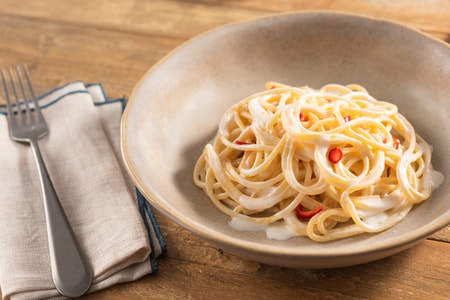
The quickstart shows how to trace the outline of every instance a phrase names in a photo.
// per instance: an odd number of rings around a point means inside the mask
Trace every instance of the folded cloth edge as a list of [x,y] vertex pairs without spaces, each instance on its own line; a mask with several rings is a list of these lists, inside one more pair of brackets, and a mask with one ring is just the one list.
[[[157,265],[156,258],[167,252],[167,245],[161,232],[159,224],[157,221],[152,208],[149,202],[139,190],[140,189],[135,188],[137,202],[138,204],[138,208],[144,223],[150,242],[151,251],[150,256],[151,269],[152,273],[157,271]],[[103,101],[95,101],[100,99],[94,97],[94,105],[103,105],[111,103],[120,102],[122,105],[122,114],[126,106],[126,96],[112,99],[108,97],[108,96],[102,82],[90,83],[85,84],[87,90],[89,90],[93,95],[92,88],[98,87],[101,94]],[[120,158],[119,160],[122,167],[124,168],[122,159]]]
[[[149,202],[139,190],[140,189],[135,188],[139,211],[143,220],[150,242],[151,251],[150,256],[151,269],[154,273],[157,269],[156,257],[157,257],[167,252],[167,245],[160,230],[159,222],[158,224],[152,208]],[[85,85],[87,90],[92,91],[92,88],[98,87],[102,95],[103,101],[94,101],[94,105],[102,105],[115,102],[120,102],[122,105],[122,113],[126,106],[126,96],[112,99],[108,97],[102,83],[98,82],[99,83],[89,83]],[[121,166],[123,167],[123,160],[120,159]]]

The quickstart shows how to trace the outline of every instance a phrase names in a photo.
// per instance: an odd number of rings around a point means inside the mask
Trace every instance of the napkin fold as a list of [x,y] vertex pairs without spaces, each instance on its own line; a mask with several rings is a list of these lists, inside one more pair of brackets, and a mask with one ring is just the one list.
[[[89,292],[93,292],[116,284],[135,280],[156,270],[156,258],[166,251],[166,246],[150,205],[133,185],[124,167],[120,150],[120,120],[125,103],[124,99],[109,100],[101,84],[86,84],[78,80],[52,90],[38,99],[50,131],[46,136],[39,140],[42,155],[63,207],[94,274],[93,284]],[[22,299],[59,297],[52,280],[47,240],[46,224],[37,170],[30,146],[12,141],[9,134],[9,128],[4,106],[0,106],[0,286],[4,299]]]

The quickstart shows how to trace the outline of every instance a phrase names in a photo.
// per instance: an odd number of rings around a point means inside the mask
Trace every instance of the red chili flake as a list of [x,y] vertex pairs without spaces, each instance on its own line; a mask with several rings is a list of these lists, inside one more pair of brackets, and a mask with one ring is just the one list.
[[328,158],[331,163],[335,164],[339,162],[342,158],[343,154],[341,149],[337,148],[333,148],[329,151],[328,156]]
[[351,121],[351,117],[352,116],[348,115],[344,117],[344,122],[348,122]]
[[393,145],[396,150],[398,150],[400,143],[400,141],[396,136],[392,135],[393,141]]
[[[397,151],[398,149],[400,144],[400,140],[394,135],[392,135],[393,142],[393,146]],[[383,143],[387,143],[387,139],[385,136],[383,139]]]
[[300,203],[296,208],[296,212],[298,217],[305,219],[309,219],[323,210],[323,206],[319,205],[314,209],[309,211],[305,211],[304,212],[303,207]]
[[238,145],[249,145],[253,143],[237,140],[234,142]]
[[300,111],[299,117],[301,122],[307,122],[309,120],[308,116],[306,116],[301,112]]

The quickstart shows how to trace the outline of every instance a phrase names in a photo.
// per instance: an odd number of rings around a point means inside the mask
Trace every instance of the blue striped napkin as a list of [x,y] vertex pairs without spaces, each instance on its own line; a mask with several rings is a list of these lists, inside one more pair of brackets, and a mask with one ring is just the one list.
[[[117,284],[134,280],[157,270],[156,258],[166,251],[166,246],[151,207],[145,198],[135,188],[124,167],[120,150],[120,121],[125,102],[124,98],[109,100],[101,84],[84,84],[78,81],[57,88],[40,97],[39,102],[51,131],[39,141],[42,154],[65,211],[83,250],[91,264],[94,274],[94,281],[89,293]],[[53,284],[50,267],[44,214],[38,176],[30,147],[12,141],[9,136],[7,120],[4,106],[0,106],[0,215],[0,287],[4,298],[21,299],[59,297]]]

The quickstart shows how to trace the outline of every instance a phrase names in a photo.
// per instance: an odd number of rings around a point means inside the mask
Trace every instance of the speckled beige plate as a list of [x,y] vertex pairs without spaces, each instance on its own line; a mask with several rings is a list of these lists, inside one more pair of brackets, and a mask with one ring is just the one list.
[[[401,251],[415,244],[434,232],[450,223],[450,187],[447,182],[450,175],[450,47],[445,44],[400,24],[352,15],[320,12],[278,15],[247,22],[229,25],[206,33],[181,46],[148,71],[134,89],[122,119],[122,146],[123,156],[130,175],[139,189],[156,208],[189,230],[225,250],[252,260],[281,266],[309,268],[327,268],[354,265],[379,259]],[[391,229],[379,234],[367,234],[327,243],[317,243],[302,237],[283,241],[268,240],[263,233],[235,231],[227,225],[229,219],[215,208],[201,190],[194,185],[192,179],[193,167],[205,144],[213,138],[220,117],[226,108],[250,94],[263,89],[266,81],[277,81],[297,86],[308,85],[317,88],[327,83],[360,83],[379,99],[395,103],[422,136],[434,146],[433,165],[447,177],[443,186],[434,193],[431,199],[413,209],[406,219]]]

